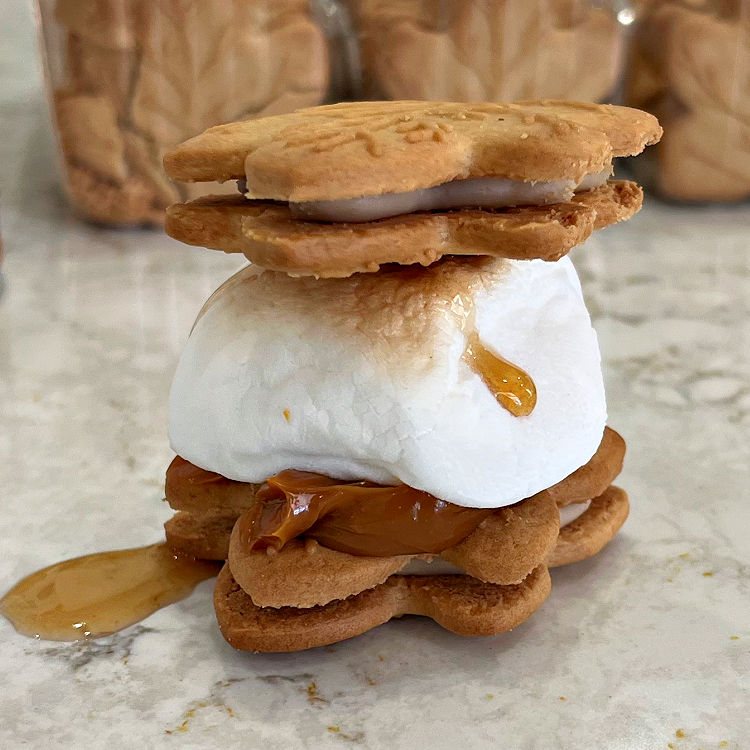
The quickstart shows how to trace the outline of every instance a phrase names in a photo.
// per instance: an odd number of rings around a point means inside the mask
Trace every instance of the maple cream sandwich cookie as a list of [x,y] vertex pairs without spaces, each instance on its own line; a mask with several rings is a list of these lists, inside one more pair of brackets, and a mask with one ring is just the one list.
[[258,265],[296,275],[343,277],[392,263],[428,265],[444,255],[482,255],[511,258],[555,260],[588,237],[594,229],[631,216],[641,205],[642,193],[634,183],[610,180],[613,157],[633,155],[658,140],[662,132],[655,118],[638,110],[607,105],[541,101],[506,104],[461,104],[430,102],[358,102],[303,109],[292,114],[218,126],[186,142],[165,157],[165,166],[172,179],[191,182],[237,180],[242,196],[204,199],[170,207],[167,217],[167,233],[183,242],[243,254]]

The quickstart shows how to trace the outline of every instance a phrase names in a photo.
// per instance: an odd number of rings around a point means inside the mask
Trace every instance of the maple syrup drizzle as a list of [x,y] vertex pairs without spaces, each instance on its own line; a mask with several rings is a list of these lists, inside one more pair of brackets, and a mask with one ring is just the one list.
[[468,365],[480,376],[499,404],[516,417],[531,415],[537,401],[536,388],[532,378],[522,369],[488,350],[481,342],[476,332],[469,334],[467,346],[463,356]]
[[220,566],[212,562],[176,557],[164,542],[145,547],[97,553],[61,562],[33,573],[16,584],[0,601],[0,613],[8,619],[19,633],[46,640],[71,641],[108,635],[140,621],[159,609],[186,598],[200,582],[217,575]]

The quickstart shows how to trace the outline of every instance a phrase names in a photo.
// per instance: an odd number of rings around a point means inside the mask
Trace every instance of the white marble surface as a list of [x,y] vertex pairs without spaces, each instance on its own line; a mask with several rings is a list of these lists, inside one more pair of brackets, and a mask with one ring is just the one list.
[[[393,622],[348,643],[295,655],[267,656],[235,653],[223,641],[214,622],[208,581],[192,597],[115,636],[93,643],[60,644],[24,639],[0,618],[0,748],[333,748],[354,745],[370,748],[581,748],[702,750],[750,747],[750,451],[750,208],[691,210],[652,204],[628,225],[611,229],[574,253],[603,348],[612,424],[628,438],[630,451],[621,482],[631,493],[632,515],[617,541],[593,560],[553,572],[553,594],[532,619],[508,635],[466,641],[416,617]],[[0,303],[0,591],[43,565],[83,553],[155,542],[168,512],[161,500],[163,471],[171,457],[165,436],[168,383],[193,316],[211,289],[238,264],[210,251],[189,249],[153,233],[104,231],[80,224],[65,211],[51,173],[52,150],[40,88],[27,5],[17,0],[3,0],[0,28],[0,169],[6,288]]]

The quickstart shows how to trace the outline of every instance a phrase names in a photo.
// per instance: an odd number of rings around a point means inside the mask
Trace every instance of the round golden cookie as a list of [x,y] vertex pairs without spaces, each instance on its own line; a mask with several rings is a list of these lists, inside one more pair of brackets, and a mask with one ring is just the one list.
[[238,518],[237,513],[216,511],[217,512],[199,512],[179,511],[164,523],[165,535],[167,546],[179,557],[186,557],[222,561],[227,559],[229,552],[229,541],[232,530]]

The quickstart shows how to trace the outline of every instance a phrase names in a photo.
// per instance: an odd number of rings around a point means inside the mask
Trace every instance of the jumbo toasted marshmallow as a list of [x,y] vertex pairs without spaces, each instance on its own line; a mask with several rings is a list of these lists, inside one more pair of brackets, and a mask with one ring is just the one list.
[[[246,267],[220,288],[204,307],[180,359],[170,398],[170,439],[175,452],[194,464],[240,482],[259,482],[289,467],[345,479],[364,479],[383,484],[404,483],[457,505],[489,508],[507,506],[555,484],[591,459],[601,441],[606,413],[598,347],[573,266],[566,258],[556,263],[485,258],[448,259],[427,268],[407,267],[340,280],[293,279],[284,274]],[[526,416],[518,416],[494,394],[466,353],[472,339],[528,375],[536,390],[536,402]]]

